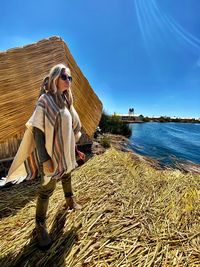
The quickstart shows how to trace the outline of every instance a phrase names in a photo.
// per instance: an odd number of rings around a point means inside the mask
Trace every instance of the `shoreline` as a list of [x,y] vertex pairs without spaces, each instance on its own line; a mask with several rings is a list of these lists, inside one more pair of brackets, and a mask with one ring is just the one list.
[[142,161],[147,163],[152,167],[159,170],[179,170],[186,173],[199,174],[200,174],[200,164],[196,164],[192,162],[179,162],[175,161],[175,166],[167,165],[160,163],[160,161],[156,159],[149,156],[145,156],[140,154],[136,152],[131,148],[130,147],[130,140],[124,136],[122,135],[117,135],[105,133],[97,138],[97,142],[100,142],[102,137],[104,136],[109,139],[110,139],[110,144],[115,148],[123,152],[127,152],[131,154],[134,160],[137,160]]
[[128,124],[141,123],[155,123],[153,122],[158,123],[182,123],[189,124],[187,123],[194,124],[200,124],[200,121],[183,121],[185,120],[179,121],[162,121],[158,120],[154,119],[156,120],[146,120],[148,121],[143,120],[142,122],[142,120],[134,121],[129,120],[131,121],[126,120],[128,121],[123,120],[123,122]]

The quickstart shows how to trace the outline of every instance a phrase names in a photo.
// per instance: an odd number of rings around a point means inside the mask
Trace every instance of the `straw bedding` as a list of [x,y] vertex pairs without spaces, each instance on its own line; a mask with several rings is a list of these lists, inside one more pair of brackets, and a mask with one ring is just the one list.
[[112,147],[103,154],[93,157],[82,166],[75,170],[73,174],[74,189],[77,200],[83,207],[82,211],[67,212],[63,209],[64,199],[61,184],[59,183],[50,201],[48,223],[48,227],[54,240],[52,247],[46,253],[38,249],[34,237],[34,219],[37,184],[29,184],[25,183],[0,192],[0,212],[1,217],[0,232],[0,247],[1,255],[0,266],[111,266],[115,267],[121,266],[200,266],[200,236],[199,215],[200,207],[199,198],[200,190],[199,186],[200,178],[199,174],[183,173],[178,170],[156,170],[147,163],[136,158],[129,153],[116,150]]

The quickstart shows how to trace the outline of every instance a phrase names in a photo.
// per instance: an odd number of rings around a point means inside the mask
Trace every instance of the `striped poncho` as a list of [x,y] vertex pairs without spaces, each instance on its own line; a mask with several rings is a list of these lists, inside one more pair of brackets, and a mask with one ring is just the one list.
[[[77,113],[72,104],[69,109],[67,107],[60,109],[55,102],[53,96],[48,93],[40,96],[33,114],[26,124],[27,128],[17,153],[9,170],[6,182],[18,179],[23,180],[31,180],[38,176],[39,160],[33,136],[33,127],[36,127],[43,131],[45,135],[46,144],[45,145],[47,152],[53,161],[54,167],[54,172],[47,176],[58,179],[61,178],[64,173],[69,173],[77,166],[75,154],[75,144],[79,139],[81,135],[81,124]],[[15,172],[20,168],[23,163],[24,165],[24,173],[23,177],[16,177]]]

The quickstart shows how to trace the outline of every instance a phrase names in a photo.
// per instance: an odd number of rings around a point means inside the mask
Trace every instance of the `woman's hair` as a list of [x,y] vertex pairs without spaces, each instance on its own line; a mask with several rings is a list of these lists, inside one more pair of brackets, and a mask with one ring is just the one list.
[[[62,71],[66,69],[69,74],[72,72],[70,70],[66,65],[62,64],[58,64],[51,68],[51,69],[48,76],[45,77],[43,81],[41,86],[40,95],[48,92],[53,95],[57,104],[60,108],[64,108],[62,107],[66,106],[65,102],[60,92],[57,87],[57,82],[56,82],[60,75],[61,75]],[[73,98],[70,86],[68,89],[63,92],[63,93],[65,96],[66,100],[70,107],[73,103]]]

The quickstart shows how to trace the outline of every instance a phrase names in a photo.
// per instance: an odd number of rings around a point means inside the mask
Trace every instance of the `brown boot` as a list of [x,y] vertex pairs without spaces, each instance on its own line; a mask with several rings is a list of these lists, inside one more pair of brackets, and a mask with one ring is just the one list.
[[81,210],[82,208],[82,206],[80,204],[76,203],[75,199],[71,196],[72,197],[68,197],[64,198],[66,199],[66,202],[65,207],[70,210]]
[[51,246],[52,242],[51,238],[50,237],[46,228],[46,224],[45,223],[37,222],[36,223],[36,233],[39,246],[42,249],[47,249]]

